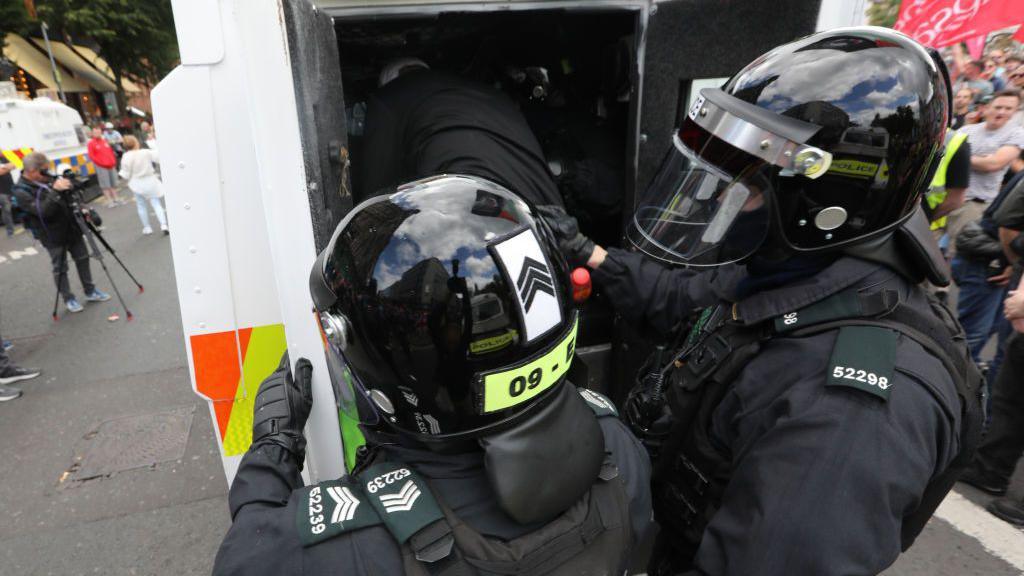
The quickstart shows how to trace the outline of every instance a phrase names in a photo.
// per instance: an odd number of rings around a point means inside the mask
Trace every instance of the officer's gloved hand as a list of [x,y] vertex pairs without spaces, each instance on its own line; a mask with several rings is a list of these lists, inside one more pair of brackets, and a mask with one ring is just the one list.
[[552,230],[558,242],[560,249],[570,265],[574,267],[586,265],[594,251],[595,245],[593,241],[580,233],[577,220],[568,214],[563,207],[555,205],[542,205],[537,207],[539,213],[544,220]]
[[297,377],[293,377],[287,352],[285,352],[278,369],[273,373],[260,385],[254,405],[253,442],[273,443],[282,447],[294,456],[301,470],[306,446],[303,430],[311,409],[312,403],[311,375],[312,371],[311,362],[301,357],[296,364]]

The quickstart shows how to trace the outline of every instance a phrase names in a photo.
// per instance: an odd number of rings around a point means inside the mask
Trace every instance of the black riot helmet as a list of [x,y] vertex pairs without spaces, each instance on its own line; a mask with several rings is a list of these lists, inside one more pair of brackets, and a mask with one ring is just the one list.
[[496,184],[469,176],[438,176],[403,185],[392,193],[370,199],[355,207],[340,224],[311,271],[310,288],[327,341],[328,361],[343,415],[356,413],[365,427],[389,429],[425,443],[470,439],[501,431],[544,408],[562,386],[576,344],[577,314],[571,302],[568,270],[551,235],[527,203]]
[[756,252],[783,255],[839,250],[891,232],[911,216],[929,183],[941,152],[951,101],[948,75],[940,57],[903,34],[877,27],[855,27],[822,32],[779,47],[754,60],[719,89],[703,89],[690,107],[661,169],[639,200],[628,236],[636,247],[657,259],[693,266],[711,266],[743,260]]

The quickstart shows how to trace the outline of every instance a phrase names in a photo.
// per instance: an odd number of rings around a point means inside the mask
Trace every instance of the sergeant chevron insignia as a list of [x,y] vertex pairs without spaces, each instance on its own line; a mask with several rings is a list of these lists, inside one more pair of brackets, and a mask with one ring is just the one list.
[[413,481],[409,480],[405,484],[400,492],[395,494],[380,496],[381,503],[388,514],[411,510],[415,503],[422,493]]
[[297,491],[297,527],[300,540],[304,546],[310,546],[344,533],[361,529],[370,526],[382,524],[373,506],[363,506],[367,498],[361,491],[355,479],[350,476],[339,480],[324,482],[317,485],[303,488]]
[[523,301],[525,310],[529,312],[532,306],[534,298],[538,292],[543,292],[549,294],[554,298],[555,294],[551,277],[547,267],[543,264],[529,257],[525,257],[522,268],[517,283],[519,290],[520,299]]
[[348,487],[328,487],[327,492],[331,497],[335,501],[336,505],[332,513],[331,522],[336,523],[352,520],[358,507],[361,503],[352,493]]
[[381,462],[370,466],[358,476],[364,483],[364,493],[382,521],[399,543],[403,543],[416,532],[444,516],[427,485],[412,468],[395,462]]
[[563,313],[558,296],[559,287],[553,276],[553,269],[545,254],[537,237],[532,229],[526,228],[494,243],[489,247],[500,265],[508,284],[516,287],[518,311],[523,324],[526,343],[531,343],[562,323]]

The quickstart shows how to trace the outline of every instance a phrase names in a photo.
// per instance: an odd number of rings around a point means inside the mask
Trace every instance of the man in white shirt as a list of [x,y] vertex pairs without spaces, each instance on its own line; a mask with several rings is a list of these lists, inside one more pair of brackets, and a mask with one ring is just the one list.
[[1003,178],[1011,162],[1016,159],[1024,148],[1024,127],[1009,121],[1017,110],[1021,100],[1020,92],[1013,90],[1005,90],[996,94],[985,110],[985,122],[963,126],[960,131],[967,134],[972,149],[970,185],[966,193],[964,205],[950,214],[947,227],[951,240],[951,251],[955,252],[955,238],[966,223],[979,220],[985,209],[997,195]]

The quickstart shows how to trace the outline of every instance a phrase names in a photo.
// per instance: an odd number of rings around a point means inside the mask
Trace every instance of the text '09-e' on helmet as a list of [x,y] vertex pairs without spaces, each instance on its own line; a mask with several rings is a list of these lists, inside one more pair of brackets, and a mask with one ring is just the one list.
[[822,32],[779,47],[753,61],[719,89],[703,89],[691,106],[656,177],[638,201],[628,238],[639,250],[667,262],[696,266],[713,266],[742,260],[769,245],[785,254],[825,252],[856,244],[894,230],[912,214],[928,184],[940,155],[951,102],[948,75],[939,56],[906,36],[884,28],[858,27]]
[[328,362],[343,414],[358,415],[363,425],[384,425],[422,442],[467,439],[499,431],[542,408],[562,384],[574,351],[577,323],[566,266],[548,229],[523,200],[494,183],[469,176],[437,176],[398,187],[397,192],[365,201],[348,214],[315,264],[310,279],[312,296],[327,338]]

